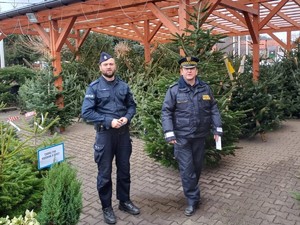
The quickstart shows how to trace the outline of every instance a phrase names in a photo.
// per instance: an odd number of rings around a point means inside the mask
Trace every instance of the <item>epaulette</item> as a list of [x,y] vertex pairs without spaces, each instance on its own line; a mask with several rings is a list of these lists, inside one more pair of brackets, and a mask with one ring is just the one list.
[[168,87],[171,88],[175,86],[178,85],[178,82],[176,82],[172,84]]
[[199,80],[199,84],[202,86],[208,86],[208,83],[202,80]]
[[94,86],[94,85],[99,83],[99,79],[96,80],[89,84],[91,85],[88,86]]

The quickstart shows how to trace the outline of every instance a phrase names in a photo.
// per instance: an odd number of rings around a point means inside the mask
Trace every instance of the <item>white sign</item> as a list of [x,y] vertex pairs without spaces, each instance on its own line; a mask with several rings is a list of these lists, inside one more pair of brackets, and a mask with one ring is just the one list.
[[218,137],[218,141],[216,141],[216,149],[218,150],[222,150],[222,146],[221,137],[221,136]]
[[64,161],[64,144],[62,143],[59,144],[51,146],[38,150],[37,154],[38,156],[38,169],[42,169],[48,167],[50,167],[52,164]]

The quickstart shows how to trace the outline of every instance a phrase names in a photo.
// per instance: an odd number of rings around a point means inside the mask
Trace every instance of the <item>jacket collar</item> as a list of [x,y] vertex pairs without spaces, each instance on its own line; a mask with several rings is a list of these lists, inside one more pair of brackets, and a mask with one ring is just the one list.
[[[181,75],[179,80],[178,83],[180,89],[185,89],[190,87],[190,85],[186,83],[182,75]],[[201,81],[198,76],[196,76],[195,81],[195,86],[201,85]]]

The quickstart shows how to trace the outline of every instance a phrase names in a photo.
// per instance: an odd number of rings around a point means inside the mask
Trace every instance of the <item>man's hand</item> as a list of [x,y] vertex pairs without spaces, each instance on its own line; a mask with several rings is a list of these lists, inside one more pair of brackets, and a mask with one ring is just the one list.
[[113,119],[111,123],[111,127],[114,128],[120,128],[122,126],[122,122],[121,122],[117,119]]
[[128,120],[126,117],[122,117],[117,121],[121,122],[122,126],[126,124],[127,124]]
[[176,144],[176,142],[177,144],[176,139],[169,141],[169,144]]
[[214,137],[215,141],[218,141],[219,139],[219,135],[216,135],[215,133]]
[[126,117],[122,117],[119,119],[113,119],[111,123],[111,127],[114,128],[118,129],[119,128],[124,125],[127,124],[128,120]]

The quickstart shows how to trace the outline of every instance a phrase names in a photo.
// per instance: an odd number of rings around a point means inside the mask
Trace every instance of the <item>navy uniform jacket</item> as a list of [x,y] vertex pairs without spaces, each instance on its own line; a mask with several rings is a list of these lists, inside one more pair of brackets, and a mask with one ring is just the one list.
[[166,141],[174,140],[177,137],[194,138],[207,136],[211,129],[212,128],[214,134],[222,135],[222,126],[221,119],[216,100],[214,98],[211,90],[209,86],[198,78],[196,78],[196,84],[192,87],[185,82],[182,76],[181,76],[178,82],[170,87],[167,92],[162,107],[162,125]]
[[113,119],[118,119],[125,116],[128,120],[128,125],[136,112],[136,104],[134,100],[131,92],[128,85],[119,78],[117,76],[114,81],[107,81],[102,75],[100,78],[90,84],[86,92],[83,103],[82,108],[81,116],[90,122],[93,122],[95,126],[102,124],[106,129],[111,128],[111,123]]

